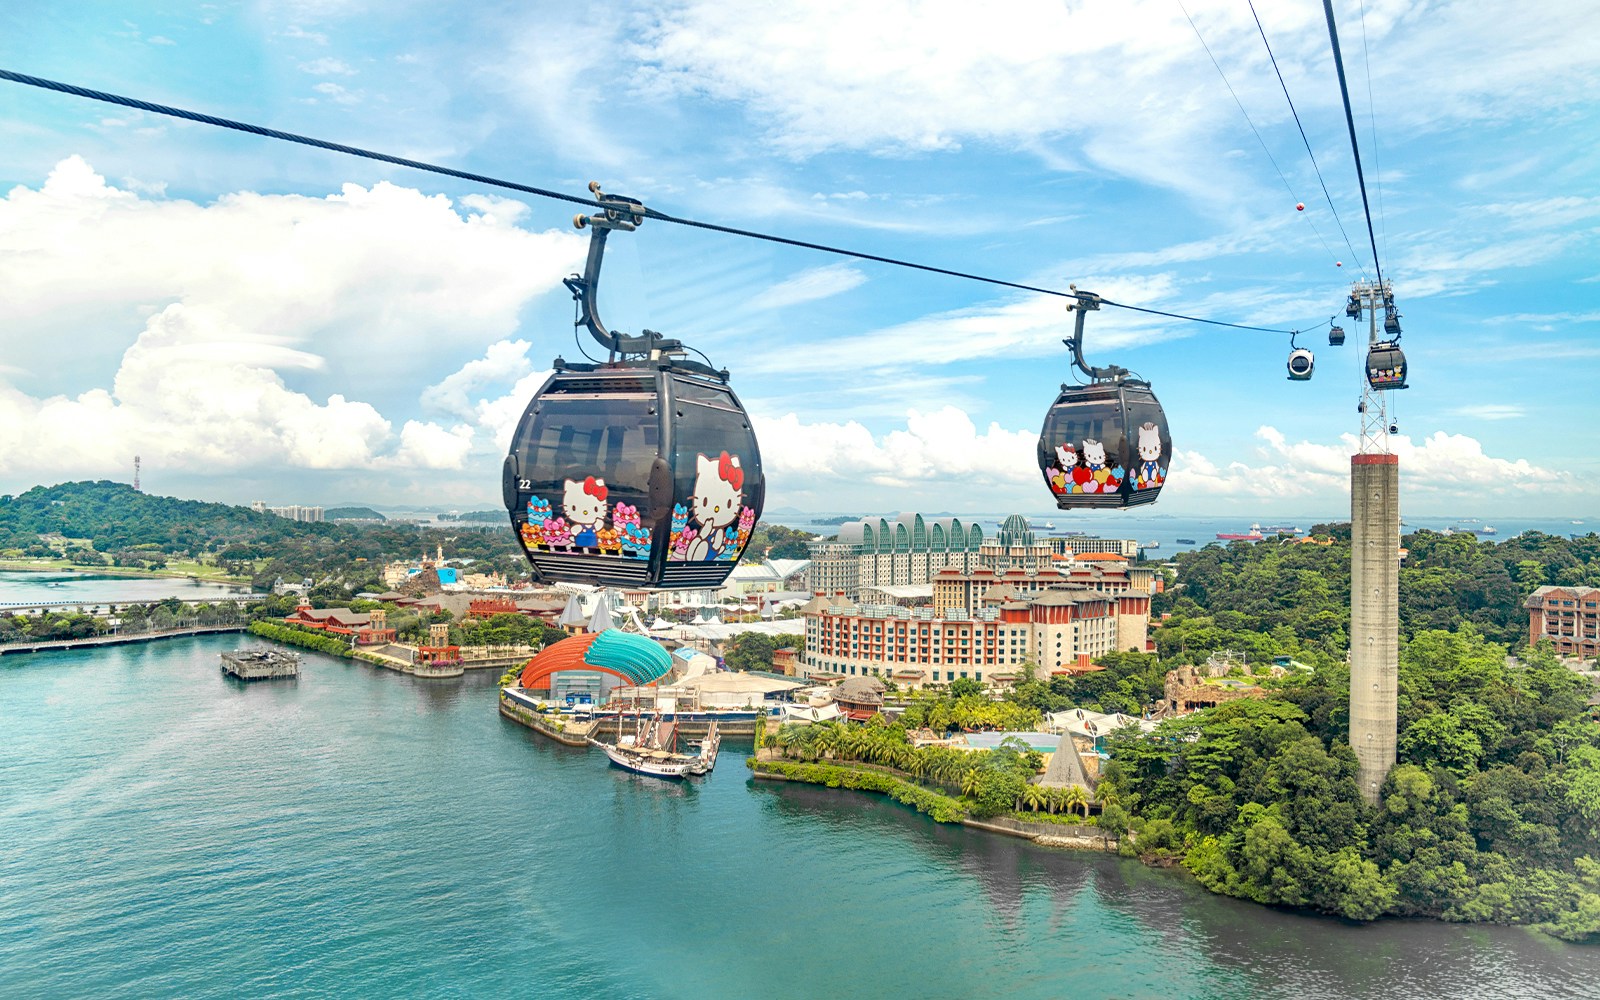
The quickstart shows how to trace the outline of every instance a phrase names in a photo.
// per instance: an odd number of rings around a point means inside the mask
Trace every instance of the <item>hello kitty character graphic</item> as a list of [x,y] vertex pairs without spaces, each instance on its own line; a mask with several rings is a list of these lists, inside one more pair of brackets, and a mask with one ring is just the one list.
[[569,479],[565,481],[563,506],[566,518],[570,524],[574,544],[579,548],[593,548],[599,545],[598,528],[606,517],[608,491],[604,480],[590,476],[581,481]]
[[1160,431],[1153,422],[1146,422],[1138,429],[1137,448],[1140,459],[1135,485],[1137,489],[1147,489],[1161,486],[1164,481],[1165,469],[1160,465],[1161,449]]
[[1121,485],[1121,468],[1108,468],[1105,447],[1101,441],[1086,439],[1083,443],[1082,456],[1087,477],[1082,477],[1083,493],[1106,493],[1115,492]]
[[1075,448],[1068,442],[1055,447],[1056,461],[1048,470],[1048,481],[1053,492],[1059,495],[1074,492],[1073,472],[1079,462]]
[[699,454],[696,459],[696,476],[694,494],[690,499],[689,514],[699,527],[684,549],[684,558],[689,561],[714,560],[723,557],[732,558],[736,553],[729,551],[729,528],[737,524],[740,516],[744,475],[739,458],[724,451],[715,460]]

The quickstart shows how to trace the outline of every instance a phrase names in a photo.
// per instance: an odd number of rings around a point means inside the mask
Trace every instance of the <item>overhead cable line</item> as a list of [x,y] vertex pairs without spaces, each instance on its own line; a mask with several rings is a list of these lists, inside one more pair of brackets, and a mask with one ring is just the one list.
[[[1353,259],[1360,265],[1359,254],[1355,251],[1332,200],[1303,126],[1262,25],[1251,0],[1249,5],[1259,33],[1294,119],[1328,205],[1342,236],[1351,252]],[[1341,85],[1344,78],[1340,69]]]
[[[133,109],[326,150],[593,208],[592,199],[357,147],[178,108],[0,69],[0,79],[25,85]],[[859,251],[669,215],[640,205],[632,213],[653,220],[805,249],[1062,298],[1078,298],[1077,293],[1026,284]],[[1110,306],[1186,321],[1243,330],[1274,333],[1294,333],[1290,330],[1246,325],[1105,301]]]
[[[1264,153],[1280,178],[1291,199],[1299,201],[1293,187],[1276,161],[1259,130],[1254,123],[1212,51],[1206,42],[1198,26],[1181,1],[1179,5],[1199,41],[1239,109],[1245,120],[1255,135]],[[1337,255],[1331,249],[1313,220],[1308,216],[1306,220],[1331,259],[1337,261]]]
[[1369,127],[1371,133],[1374,164],[1376,196],[1379,209],[1378,217],[1379,229],[1385,233],[1383,249],[1387,254],[1387,238],[1385,214],[1382,195],[1381,168],[1377,158],[1379,149],[1377,138],[1375,115],[1375,102],[1373,96],[1370,63],[1370,55],[1367,38],[1364,0],[1359,7],[1362,32],[1363,52],[1363,65],[1366,79],[1368,95]]
[[1363,205],[1377,280],[1377,286],[1381,289],[1384,285],[1374,232],[1371,212],[1362,167],[1357,136],[1331,0],[1324,0],[1324,6],[1333,54]]

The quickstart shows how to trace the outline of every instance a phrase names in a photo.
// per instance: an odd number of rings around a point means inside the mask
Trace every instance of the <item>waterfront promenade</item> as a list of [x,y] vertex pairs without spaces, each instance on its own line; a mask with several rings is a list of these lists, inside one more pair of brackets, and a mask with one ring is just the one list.
[[71,639],[34,640],[28,639],[0,644],[0,655],[81,649],[124,645],[162,639],[244,631],[246,626],[242,623],[185,627],[134,633],[122,633]]

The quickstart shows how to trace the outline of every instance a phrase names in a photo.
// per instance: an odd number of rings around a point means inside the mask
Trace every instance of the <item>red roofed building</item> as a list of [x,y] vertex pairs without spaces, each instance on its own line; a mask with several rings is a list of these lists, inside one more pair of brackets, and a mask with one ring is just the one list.
[[303,604],[297,607],[294,614],[285,618],[285,623],[344,637],[354,636],[358,645],[380,645],[395,641],[396,631],[387,627],[385,611],[379,610],[371,612],[354,612],[347,608],[313,609],[309,605]]
[[1014,674],[1029,662],[1045,673],[1079,674],[1095,670],[1092,660],[1119,649],[1145,650],[1149,597],[1109,594],[1077,588],[1057,588],[1019,595],[1004,585],[987,590],[976,608],[951,608],[943,614],[932,608],[839,604],[819,596],[801,610],[807,626],[802,672],[807,677],[830,675],[887,677],[906,685],[943,684],[961,678],[996,680],[996,675]]

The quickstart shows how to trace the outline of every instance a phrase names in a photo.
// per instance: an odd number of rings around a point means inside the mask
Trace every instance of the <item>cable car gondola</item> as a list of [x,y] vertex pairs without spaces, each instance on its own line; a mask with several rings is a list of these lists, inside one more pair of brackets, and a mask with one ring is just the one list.
[[728,372],[686,358],[684,344],[647,329],[635,337],[608,331],[598,316],[596,294],[606,238],[612,229],[631,231],[644,221],[641,202],[604,193],[590,184],[603,212],[574,218],[576,227],[592,229],[584,276],[565,279],[578,307],[578,321],[610,353],[607,361],[585,364],[554,360],[555,371],[530,401],[517,427],[503,470],[503,496],[514,530],[537,579],[634,588],[706,588],[720,585],[736,564],[762,511],[764,483],[757,442],[748,417],[728,383]]
[[1329,346],[1342,346],[1345,341],[1345,331],[1340,325],[1334,325],[1329,328],[1328,340]]
[[1059,509],[1118,507],[1123,508],[1155,502],[1170,468],[1172,445],[1164,413],[1148,382],[1129,377],[1127,369],[1090,367],[1084,362],[1081,349],[1085,312],[1099,308],[1100,297],[1071,288],[1077,296],[1074,336],[1065,342],[1072,350],[1074,365],[1093,381],[1085,385],[1064,385],[1045,417],[1037,447],[1039,467]]
[[1374,342],[1369,349],[1366,364],[1367,380],[1373,390],[1403,389],[1407,387],[1406,381],[1407,365],[1405,357],[1396,340]]

